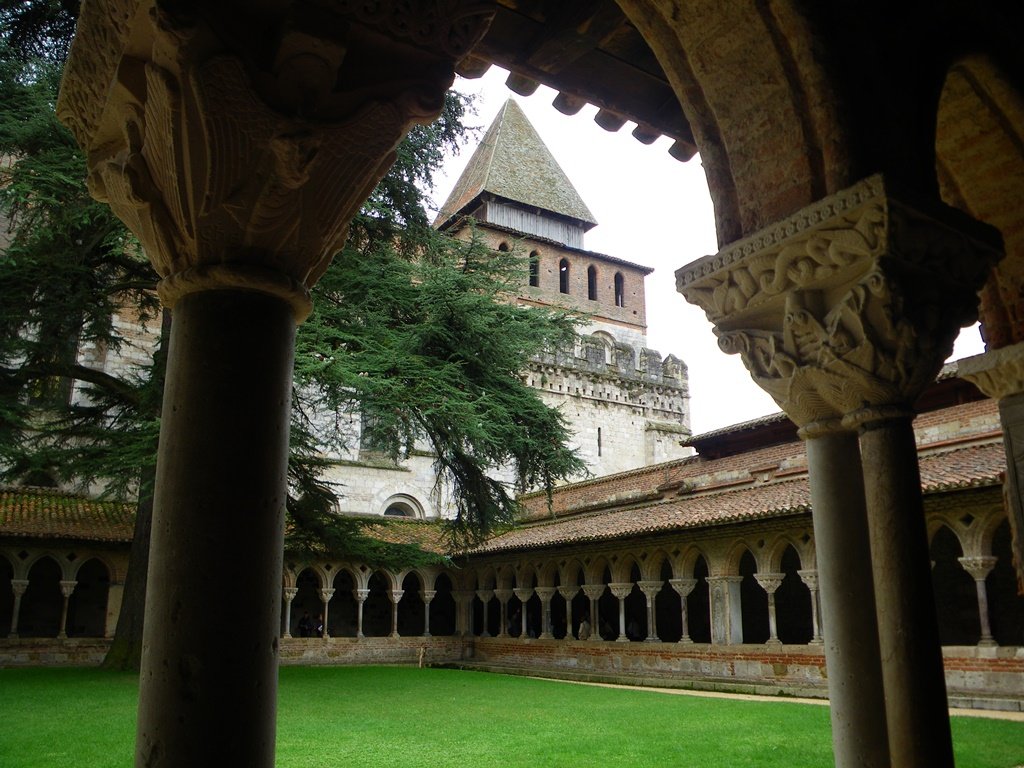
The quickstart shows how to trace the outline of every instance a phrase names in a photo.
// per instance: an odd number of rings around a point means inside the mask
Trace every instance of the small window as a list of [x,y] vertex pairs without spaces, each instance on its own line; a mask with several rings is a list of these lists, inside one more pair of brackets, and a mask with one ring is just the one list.
[[624,307],[624,279],[621,272],[616,272],[614,279],[614,290],[615,306],[620,307]]
[[588,299],[592,301],[596,301],[598,292],[597,287],[597,270],[595,266],[592,265],[588,267]]
[[602,428],[598,426],[597,433],[597,452],[599,457],[602,456]]
[[532,287],[539,287],[539,275],[540,271],[539,264],[539,254],[536,250],[530,253],[529,260],[529,285]]
[[504,241],[500,243],[498,247],[498,251],[503,252],[507,252],[509,251],[509,247],[508,243]]
[[569,294],[569,261],[563,258],[559,263],[559,291],[564,294]]

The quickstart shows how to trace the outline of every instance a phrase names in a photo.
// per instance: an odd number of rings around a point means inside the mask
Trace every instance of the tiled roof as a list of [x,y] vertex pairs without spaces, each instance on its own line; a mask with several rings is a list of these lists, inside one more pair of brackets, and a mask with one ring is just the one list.
[[597,222],[566,175],[516,102],[510,97],[499,111],[436,219],[435,226],[440,226],[454,217],[482,193],[487,192],[509,200],[574,219],[591,227]]
[[411,520],[399,518],[382,518],[379,522],[367,525],[364,531],[370,536],[386,543],[414,545],[425,551],[443,555],[449,554],[451,549],[442,527],[439,521]]
[[135,518],[134,504],[115,501],[99,501],[63,493],[54,489],[21,487],[0,489],[0,536],[69,539],[85,541],[118,542],[131,542]]
[[[695,494],[675,498],[529,524],[495,537],[472,551],[477,554],[591,542],[778,517],[810,511],[810,492],[806,473],[791,479],[761,483],[752,480],[742,487]],[[920,463],[923,492],[930,493],[999,484],[1006,463],[1001,443],[995,442],[982,445],[974,445],[921,455]],[[684,465],[679,470],[691,469]]]

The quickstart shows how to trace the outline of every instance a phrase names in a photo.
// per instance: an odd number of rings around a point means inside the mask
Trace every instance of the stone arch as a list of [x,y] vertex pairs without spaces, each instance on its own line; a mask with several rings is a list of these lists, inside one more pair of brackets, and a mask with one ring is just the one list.
[[656,548],[650,552],[644,562],[643,574],[643,578],[647,580],[658,580],[663,578],[663,568],[667,565],[670,574],[669,578],[675,577],[676,569],[675,564],[670,554],[664,548]]
[[753,559],[754,572],[765,572],[769,571],[762,563],[756,552],[758,548],[751,542],[740,538],[732,543],[721,561],[723,567],[718,575],[731,576],[741,575],[740,570],[741,562],[746,555]]
[[1024,646],[1024,597],[1017,593],[1017,574],[1013,564],[1011,541],[1012,537],[1009,519],[1005,516],[994,530],[990,542],[991,552],[997,559],[995,566],[986,579],[990,621],[993,638],[999,645],[1010,646]]
[[807,644],[813,639],[812,598],[811,592],[798,573],[804,566],[799,550],[794,543],[786,540],[786,544],[779,555],[774,572],[785,574],[775,594],[775,602],[778,640],[785,644]]
[[996,555],[995,548],[997,535],[1004,526],[1009,526],[1009,519],[1001,505],[987,518],[985,525],[980,529],[977,553],[982,556],[992,555]]
[[425,582],[421,573],[415,569],[411,569],[400,575],[400,582],[403,593],[398,603],[397,624],[397,631],[400,636],[422,636],[425,631],[425,608],[422,593]]
[[367,581],[368,594],[363,607],[363,634],[368,637],[381,637],[390,635],[392,628],[392,613],[391,592],[395,589],[394,578],[390,572],[384,569],[376,569],[371,572]]
[[643,580],[643,574],[641,568],[641,561],[637,558],[630,555],[632,563],[625,582],[633,584],[630,592],[624,599],[624,610],[626,638],[631,641],[643,641],[648,636],[649,631],[646,607],[646,596],[638,585],[639,581]]
[[602,554],[593,558],[586,566],[585,570],[586,584],[600,584],[609,582],[603,580],[604,576],[606,570],[610,570],[610,562],[606,556]]
[[497,579],[495,571],[493,567],[489,565],[477,570],[476,589],[495,589],[497,584]]
[[415,519],[424,519],[426,515],[425,507],[420,501],[413,496],[405,493],[394,494],[387,499],[382,507],[381,513],[383,516],[412,518]]
[[507,564],[498,566],[495,570],[496,584],[496,588],[501,589],[511,589],[517,587],[517,582],[515,568]]
[[291,613],[296,629],[292,631],[295,636],[303,636],[298,628],[305,617],[311,625],[315,625],[317,617],[323,613],[323,605],[320,595],[320,589],[328,583],[322,570],[314,565],[303,565],[295,576],[296,595],[292,602]]
[[767,592],[758,582],[755,576],[759,571],[756,558],[749,549],[745,549],[738,561],[738,575],[742,578],[739,591],[741,602],[742,632],[742,643],[747,644],[763,644],[770,638]]
[[687,598],[688,627],[690,638],[696,643],[710,643],[712,639],[711,610],[711,599],[708,578],[710,574],[710,567],[709,562],[705,554],[695,547],[691,552],[694,556],[687,569],[681,572],[696,580],[696,584],[693,590]]
[[[638,578],[643,578],[642,574],[641,561],[635,552],[626,552],[620,556],[611,568],[612,581],[617,582],[629,582],[634,580],[633,576],[638,574]],[[635,567],[637,574],[631,573]]]
[[56,558],[48,554],[43,554],[34,558],[27,572],[28,586],[22,598],[18,624],[18,634],[22,637],[56,637],[59,631],[63,603],[60,582],[65,577],[60,564]]
[[597,602],[597,614],[595,618],[593,630],[602,640],[615,640],[618,636],[618,601],[613,595],[608,585],[614,581],[612,568],[610,561],[605,561],[604,567],[595,583],[606,585]]
[[450,575],[444,572],[439,572],[433,580],[433,589],[435,594],[430,604],[429,617],[429,634],[439,636],[450,636],[456,634],[456,626],[457,606],[454,597],[454,584]]
[[938,622],[940,642],[944,645],[975,645],[980,637],[980,625],[975,582],[958,561],[965,553],[960,539],[950,526],[940,525],[931,538],[929,550],[933,565],[932,570],[933,595]]
[[358,602],[354,592],[360,587],[360,576],[353,568],[347,565],[340,565],[335,571],[331,586],[335,590],[328,604],[328,636],[333,637],[356,637],[358,629]]
[[78,563],[75,572],[76,586],[68,601],[68,612],[66,626],[66,632],[69,637],[104,637],[107,633],[109,588],[111,580],[111,569],[103,559],[94,556]]
[[654,604],[655,626],[658,638],[664,642],[678,642],[682,637],[682,598],[675,588],[668,582],[675,577],[671,556],[658,549],[648,561],[658,570],[650,576],[649,581],[660,581],[662,585],[655,598]]
[[1019,202],[1024,196],[1024,100],[1005,73],[990,55],[978,53],[955,60],[946,72],[938,104],[935,137],[936,161],[941,194],[943,201],[1000,230],[1007,258],[995,266],[981,294],[980,316],[983,335],[991,350],[1024,340],[1024,301],[1020,297],[1024,283],[1024,233]]
[[589,335],[600,347],[604,355],[604,364],[609,365],[615,364],[614,358],[616,346],[616,340],[612,334],[606,331],[598,330]]
[[0,553],[0,638],[7,637],[11,631],[13,616],[14,599],[12,581],[15,574],[14,566],[10,559],[4,553]]
[[552,587],[561,584],[561,570],[556,559],[549,559],[539,566],[538,571],[537,586],[544,587]]

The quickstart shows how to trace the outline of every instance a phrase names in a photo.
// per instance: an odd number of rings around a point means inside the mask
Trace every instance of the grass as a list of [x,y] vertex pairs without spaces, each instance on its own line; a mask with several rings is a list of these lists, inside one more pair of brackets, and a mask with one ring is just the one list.
[[[832,765],[828,708],[787,702],[748,702],[570,685],[548,681],[445,670],[380,667],[284,667],[280,674],[277,764],[280,768],[347,766],[402,768],[465,766],[501,768],[581,765],[658,766],[821,768]],[[85,669],[0,669],[0,764],[6,768],[30,768],[56,765],[128,768],[132,762],[137,690],[135,676]],[[1010,768],[1024,763],[1024,723],[974,718],[952,719],[958,768]]]

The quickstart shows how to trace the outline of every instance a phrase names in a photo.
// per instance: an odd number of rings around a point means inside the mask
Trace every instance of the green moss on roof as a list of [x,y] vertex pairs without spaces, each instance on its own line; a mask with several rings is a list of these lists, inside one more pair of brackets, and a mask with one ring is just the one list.
[[481,195],[487,193],[531,207],[577,220],[589,228],[597,222],[570,181],[515,100],[508,99],[497,115],[442,208],[435,222],[435,226],[442,226],[461,213]]
[[18,487],[0,489],[0,536],[9,537],[70,539],[84,541],[127,542],[132,540],[135,518],[135,505],[126,502],[93,500],[47,488]]

